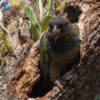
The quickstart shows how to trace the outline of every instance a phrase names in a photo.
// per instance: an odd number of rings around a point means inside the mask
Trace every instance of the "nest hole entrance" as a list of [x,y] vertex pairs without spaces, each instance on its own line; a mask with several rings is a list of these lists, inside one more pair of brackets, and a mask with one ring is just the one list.
[[40,79],[34,86],[32,89],[32,90],[27,96],[31,98],[43,97],[44,96],[49,92],[52,88],[47,87],[49,88],[45,88],[44,84],[43,83],[42,79]]
[[[47,86],[49,87],[44,87],[46,86],[42,83],[44,83],[43,80],[42,74],[41,74],[41,78],[40,79],[33,87],[30,93],[27,95],[29,98],[33,98],[42,97],[44,96],[53,89],[53,85],[52,87]],[[69,66],[77,65],[78,65],[78,64],[80,61],[80,51],[78,54],[78,58],[77,56],[75,63],[74,61],[72,65]],[[69,72],[71,69],[73,68],[69,69]],[[64,74],[62,76],[66,73],[65,71]],[[41,72],[41,70],[39,71]]]
[[34,85],[31,91],[27,96],[30,98],[34,98],[41,97],[45,96],[51,89],[52,91],[53,86],[51,87],[47,86],[49,87],[45,87],[42,74],[40,67],[40,62],[38,67],[40,71],[40,76],[41,76],[39,81]]
[[[27,96],[30,98],[44,97],[42,96],[44,96],[53,89],[53,86],[49,87],[51,86],[45,87],[46,86],[42,83],[44,83],[43,80],[42,74],[41,71],[41,69],[40,72],[41,77],[39,81],[34,85],[31,91]],[[76,59],[70,66],[78,65],[80,61],[80,52],[78,52],[78,54],[76,55],[78,55]],[[67,72],[66,70],[62,76]],[[69,68],[69,72],[72,68],[72,66],[70,70]],[[40,66],[39,64],[39,70],[40,68]]]
[[71,23],[78,23],[79,17],[82,12],[82,11],[79,6],[73,6],[75,5],[71,6],[73,5],[69,6],[64,9],[64,13],[67,13],[67,18],[69,19]]

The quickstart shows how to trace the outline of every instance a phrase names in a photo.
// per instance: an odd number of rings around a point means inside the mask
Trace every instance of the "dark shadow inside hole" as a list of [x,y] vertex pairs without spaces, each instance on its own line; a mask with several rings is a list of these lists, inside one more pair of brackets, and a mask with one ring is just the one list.
[[32,90],[28,95],[28,97],[35,98],[39,97],[43,97],[43,96],[47,94],[45,93],[48,93],[52,88],[47,87],[49,88],[45,88],[44,84],[43,83],[42,79],[40,79],[40,81],[36,83],[32,89]]
[[[41,69],[40,72],[41,77],[39,81],[33,86],[32,90],[28,95],[28,97],[33,98],[42,97],[48,93],[52,88],[52,87],[47,86],[49,87],[45,87],[44,83],[43,85],[44,81],[43,83],[43,78],[41,73]],[[39,68],[40,70],[40,66],[39,64]]]
[[40,81],[36,83],[32,89],[32,90],[28,95],[28,97],[34,98],[41,97],[43,96],[51,90],[48,86],[48,88],[45,88],[42,81],[40,79]]
[[79,17],[82,12],[80,8],[78,7],[80,6],[70,6],[66,7],[66,9],[64,11],[64,13],[67,13],[67,17],[70,21],[72,23],[77,23],[79,19]]

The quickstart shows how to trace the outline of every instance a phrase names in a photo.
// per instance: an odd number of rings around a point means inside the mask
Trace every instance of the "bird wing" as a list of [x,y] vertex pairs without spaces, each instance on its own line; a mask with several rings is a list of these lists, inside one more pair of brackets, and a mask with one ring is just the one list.
[[75,34],[79,35],[79,28],[77,24],[78,23],[74,23],[72,24]]
[[41,55],[40,60],[40,65],[42,66],[40,66],[44,80],[43,78],[44,81],[44,84],[47,85],[48,84],[49,72],[49,56],[46,50],[46,44],[47,40],[45,34],[44,32],[44,34],[41,38],[40,45],[40,57]]

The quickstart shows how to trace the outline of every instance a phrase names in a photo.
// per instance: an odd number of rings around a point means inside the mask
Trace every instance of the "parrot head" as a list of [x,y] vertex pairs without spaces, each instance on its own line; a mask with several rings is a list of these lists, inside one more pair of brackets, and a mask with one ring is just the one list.
[[59,17],[55,17],[51,19],[49,23],[48,34],[49,39],[51,39],[55,41],[56,41],[62,37],[63,37],[67,34],[65,34],[67,31],[69,27],[70,23],[68,19],[66,19]]

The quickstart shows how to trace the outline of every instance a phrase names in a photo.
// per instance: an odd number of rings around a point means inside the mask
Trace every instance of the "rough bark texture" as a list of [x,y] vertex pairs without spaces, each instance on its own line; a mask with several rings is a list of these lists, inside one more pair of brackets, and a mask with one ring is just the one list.
[[32,88],[32,86],[34,86],[39,79],[40,78],[39,69],[38,71],[39,58],[40,54],[39,53],[39,45],[40,41],[37,41],[35,45],[30,49],[29,49],[25,55],[18,63],[14,73],[14,77],[10,83],[8,87],[10,87],[8,88],[14,92],[12,93],[18,94],[20,96],[25,96],[26,99],[27,95],[27,94],[31,92]]
[[[77,66],[73,66],[72,70],[71,70],[64,75],[62,79],[62,83],[64,87],[64,89],[60,91],[58,90],[60,89],[54,89],[54,91],[50,91],[49,94],[48,94],[43,97],[37,99],[42,100],[48,100],[49,96],[50,97],[55,100],[95,100],[96,98],[100,98],[100,1],[98,0],[69,0],[66,4],[64,9],[60,12],[59,16],[61,16],[68,17],[71,22],[77,22],[79,26],[80,30],[81,45],[80,48],[80,61],[78,65]],[[12,89],[18,94],[22,96],[22,95],[26,95],[31,92],[32,88],[34,85],[39,79],[40,75],[37,67],[39,62],[39,40],[31,49],[28,56],[25,57],[24,60],[23,60],[19,62],[17,72],[16,70],[14,78],[9,85],[10,89]],[[14,84],[13,87],[12,86],[11,88],[12,84]]]
[[[66,73],[63,77],[64,81],[66,81],[65,90],[62,94],[64,95],[60,96],[57,96],[55,99],[57,98],[57,100],[94,100],[97,98],[99,98],[100,100],[100,2],[96,0],[85,0],[81,1],[75,0],[70,0],[66,5],[64,9],[61,13],[60,16],[65,15],[65,13],[70,20],[70,21],[74,22],[78,22],[78,23],[80,30],[80,37],[82,41],[81,40],[80,57],[80,61],[78,65],[79,66],[74,67],[70,72]],[[74,17],[75,15],[75,13],[78,18]],[[81,10],[81,15],[79,16],[80,13],[79,13]]]

